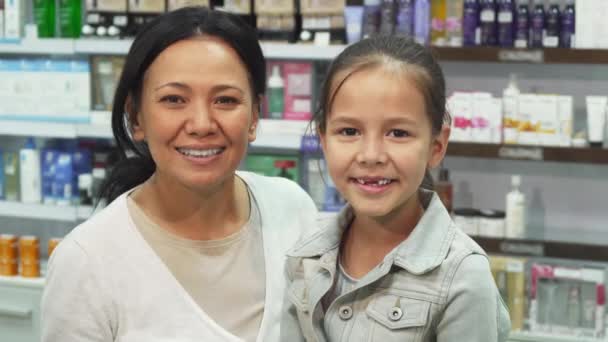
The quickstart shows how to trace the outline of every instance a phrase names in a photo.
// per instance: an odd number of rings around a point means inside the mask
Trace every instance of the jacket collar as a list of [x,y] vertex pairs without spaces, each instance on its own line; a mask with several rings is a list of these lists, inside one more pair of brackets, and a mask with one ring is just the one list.
[[[456,231],[451,218],[438,196],[434,192],[422,190],[421,197],[426,205],[424,214],[408,238],[401,243],[385,257],[384,262],[400,267],[413,274],[421,274],[429,272],[440,265],[447,255]],[[353,208],[347,204],[337,215],[327,219],[319,220],[321,229],[315,234],[299,242],[288,252],[288,256],[295,257],[317,257],[339,248],[341,238],[345,229],[349,226],[354,218]]]

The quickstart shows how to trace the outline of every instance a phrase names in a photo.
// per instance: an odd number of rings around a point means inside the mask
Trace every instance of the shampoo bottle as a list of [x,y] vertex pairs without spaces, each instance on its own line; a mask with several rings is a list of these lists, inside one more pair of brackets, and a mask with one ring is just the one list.
[[496,21],[496,4],[495,0],[482,0],[481,4],[480,15],[481,41],[481,45],[486,46],[491,46],[496,45],[497,22]]
[[515,74],[511,74],[509,80],[508,86],[503,90],[503,135],[505,144],[517,144],[518,140],[518,127],[519,123],[518,112],[518,98],[520,94],[520,91],[517,84],[517,79]]
[[498,11],[498,45],[505,47],[512,47],[514,44],[514,4],[513,0],[499,0]]
[[575,35],[575,9],[574,0],[568,0],[561,17],[560,47],[569,48],[574,47],[573,39]]
[[480,40],[479,37],[479,5],[478,0],[465,0],[463,8],[463,46],[474,46],[479,45]]
[[362,34],[363,38],[367,38],[377,34],[379,31],[380,26],[381,6],[380,0],[364,0],[363,26],[362,30]]
[[446,0],[432,0],[431,7],[431,45],[442,46],[446,45],[446,19],[447,15]]
[[506,196],[506,216],[505,220],[506,230],[506,236],[509,238],[521,238],[525,237],[526,229],[526,199],[524,194],[520,191],[521,179],[520,175],[513,175],[511,179],[511,191]]
[[559,46],[559,41],[561,30],[561,13],[559,8],[559,4],[554,0],[553,0],[550,5],[546,18],[546,35],[543,41],[544,47],[550,47],[554,48]]
[[530,47],[535,48],[539,48],[543,47],[543,42],[545,34],[545,24],[546,26],[545,17],[545,12],[543,2],[539,0],[536,0],[536,3],[532,12],[531,17],[530,42]]
[[282,119],[284,111],[284,82],[281,76],[280,65],[274,65],[272,70],[272,74],[268,80],[268,95],[269,115],[271,119]]
[[77,38],[80,36],[81,26],[81,0],[59,0],[59,5],[58,14],[60,37],[69,38]]
[[430,0],[417,0],[415,3],[415,20],[414,24],[415,36],[415,40],[420,44],[425,45],[429,45],[430,35],[430,25],[431,7]]
[[397,0],[397,12],[396,19],[395,34],[404,36],[409,37],[413,36],[414,32],[414,0]]
[[448,46],[457,47],[461,47],[463,38],[462,26],[463,16],[463,0],[451,0],[447,1],[446,16],[446,37]]
[[514,46],[518,48],[527,48],[529,44],[530,17],[528,0],[519,0],[518,3],[515,21],[515,29]]
[[397,5],[395,1],[391,0],[382,0],[381,8],[380,23],[380,30],[379,28],[380,33],[386,35],[390,35],[394,33],[394,31],[396,20],[396,7]]
[[19,151],[20,169],[20,183],[21,201],[25,203],[41,203],[41,179],[40,158],[40,154],[35,145],[33,138],[28,138],[26,145]]
[[[55,36],[55,0],[34,0],[33,5],[33,11],[34,19],[36,23],[38,32],[38,38],[50,38]],[[2,30],[1,24],[0,22],[0,30]]]

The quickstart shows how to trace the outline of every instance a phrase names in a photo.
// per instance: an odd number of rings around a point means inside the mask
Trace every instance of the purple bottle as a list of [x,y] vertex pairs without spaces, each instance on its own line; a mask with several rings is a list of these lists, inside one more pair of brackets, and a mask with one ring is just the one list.
[[559,47],[559,39],[561,31],[561,13],[558,4],[554,1],[552,1],[547,14],[546,19],[546,35],[543,41],[543,47]]
[[414,28],[414,0],[397,0],[397,10],[395,30],[395,35],[413,36]]
[[362,34],[363,38],[367,38],[375,35],[378,33],[380,25],[381,5],[380,0],[364,0],[364,8],[362,30]]
[[543,41],[545,33],[545,12],[543,3],[539,0],[537,0],[531,15],[530,43],[530,47],[535,48],[539,48],[543,47]]
[[478,38],[479,26],[479,5],[478,0],[465,0],[463,7],[463,46],[474,46],[479,45],[480,39]]
[[496,45],[497,40],[496,37],[497,32],[496,9],[496,4],[495,0],[482,0],[480,8],[480,18],[481,40],[481,45],[486,46],[491,46]]
[[560,47],[567,48],[572,48],[573,46],[572,37],[575,33],[575,9],[574,0],[569,0],[562,14],[561,24]]
[[430,40],[430,31],[431,7],[430,0],[416,0],[415,4],[414,19],[415,17],[414,24],[415,40],[420,44],[424,45],[428,45]]
[[498,5],[498,44],[503,47],[512,47],[514,44],[514,13],[515,8],[513,0],[499,0]]
[[382,0],[381,9],[380,29],[379,31],[381,34],[390,35],[394,33],[394,31],[396,20],[396,3],[392,0]]
[[519,0],[516,14],[515,23],[515,39],[514,43],[515,47],[520,48],[527,48],[529,43],[530,17],[528,0]]

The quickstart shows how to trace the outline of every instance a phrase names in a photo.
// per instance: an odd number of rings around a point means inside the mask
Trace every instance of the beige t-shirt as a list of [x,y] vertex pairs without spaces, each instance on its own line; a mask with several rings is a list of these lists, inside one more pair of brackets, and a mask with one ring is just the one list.
[[222,327],[246,341],[255,341],[259,331],[264,311],[265,291],[265,267],[260,215],[258,207],[253,196],[249,193],[251,208],[249,220],[239,231],[228,237],[218,240],[200,241],[181,238],[167,231],[152,221],[139,207],[130,196],[127,201],[129,212],[137,228],[151,247],[197,304],[214,320]]

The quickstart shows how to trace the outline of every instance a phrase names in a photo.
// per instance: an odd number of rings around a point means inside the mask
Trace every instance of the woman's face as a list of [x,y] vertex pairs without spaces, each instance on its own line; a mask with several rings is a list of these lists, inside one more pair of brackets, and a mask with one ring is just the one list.
[[146,141],[156,165],[156,179],[172,185],[178,184],[197,191],[209,191],[233,177],[234,172],[245,155],[249,143],[255,139],[259,113],[250,84],[247,69],[236,52],[227,44],[219,38],[205,36],[180,41],[171,45],[160,54],[149,67],[144,76],[139,112],[132,116],[134,140]]

